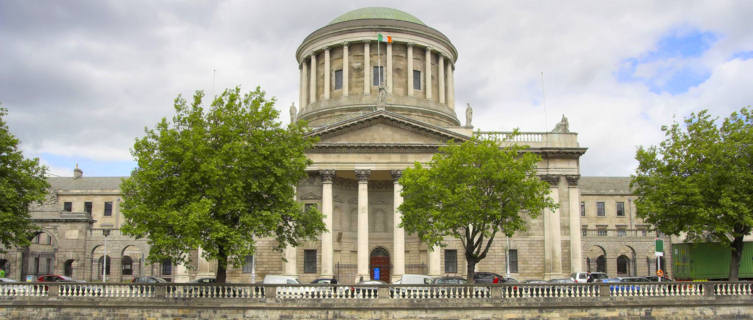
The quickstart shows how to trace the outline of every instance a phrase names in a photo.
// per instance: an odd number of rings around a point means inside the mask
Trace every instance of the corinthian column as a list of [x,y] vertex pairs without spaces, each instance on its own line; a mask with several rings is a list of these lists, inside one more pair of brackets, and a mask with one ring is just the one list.
[[431,87],[432,89],[431,74],[431,50],[428,46],[425,49],[425,64],[426,62],[425,69],[425,78],[426,76],[425,85],[426,100],[431,100],[432,98],[432,92]]
[[451,61],[452,60],[449,60],[447,66],[447,102],[448,106],[451,110],[455,110],[454,93],[454,67]]
[[392,74],[392,42],[388,43],[387,42],[386,59],[386,71],[385,75],[386,87],[387,92],[391,93],[392,91],[393,84],[392,79],[393,79]]
[[364,41],[364,57],[363,69],[364,79],[364,95],[366,96],[370,95],[371,83],[370,84],[371,78],[370,55],[369,49],[370,47],[369,41]]
[[322,250],[321,254],[322,258],[322,271],[321,278],[331,278],[334,276],[333,267],[333,244],[332,239],[333,217],[333,181],[335,173],[335,170],[322,170],[319,171],[322,181],[322,212],[324,216],[324,222],[326,229],[321,236],[321,240]]
[[401,193],[402,191],[402,185],[400,185],[399,180],[402,174],[402,170],[392,170],[391,172],[393,180],[394,193],[393,230],[393,254],[394,258],[392,276],[393,282],[401,277],[405,272],[405,256],[404,229],[399,226],[402,220],[402,215],[398,208],[402,204],[403,200]]
[[356,282],[362,278],[366,280],[370,278],[368,259],[369,254],[368,251],[368,228],[369,224],[368,219],[368,179],[370,175],[370,170],[366,169],[355,170],[358,181],[358,211],[357,248],[357,273]]
[[316,86],[316,79],[317,75],[316,68],[316,54],[312,53],[310,61],[310,78],[309,99],[309,103],[313,103],[315,102],[317,97]]
[[414,85],[413,80],[413,44],[408,42],[407,47],[407,74],[406,72],[407,78],[407,95],[409,96],[413,96],[414,89],[413,88]]
[[343,49],[342,72],[342,87],[343,91],[342,93],[343,97],[348,96],[349,88],[349,49],[348,44],[346,41],[343,45]]
[[324,89],[323,100],[328,100],[330,97],[330,76],[331,72],[330,63],[330,49],[326,48],[324,52],[324,68],[323,72],[324,76],[324,84],[323,82]]
[[444,105],[445,101],[445,84],[444,59],[443,57],[440,53],[438,56],[438,85],[439,103]]
[[[297,269],[296,254],[297,248],[289,245],[283,250],[283,255],[285,259],[283,267],[283,274],[293,276],[297,275]],[[294,200],[297,201],[297,191],[294,185]]]
[[566,177],[568,184],[569,216],[570,259],[571,267],[571,272],[582,272],[582,258],[580,210],[580,202],[578,185],[579,175],[568,175]]
[[[561,252],[560,209],[551,210],[547,209],[544,213],[545,235],[545,279],[550,279],[560,277],[562,273]],[[542,179],[550,183],[550,196],[555,203],[559,204],[559,188],[560,176],[555,175],[542,176]]]

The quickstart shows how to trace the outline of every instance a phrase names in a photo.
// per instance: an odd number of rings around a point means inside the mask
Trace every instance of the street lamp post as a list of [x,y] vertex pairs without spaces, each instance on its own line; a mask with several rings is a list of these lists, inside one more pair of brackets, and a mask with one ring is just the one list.
[[107,238],[109,235],[111,230],[109,229],[103,229],[104,241],[104,245],[103,266],[102,274],[103,278],[103,282],[106,282],[107,259]]

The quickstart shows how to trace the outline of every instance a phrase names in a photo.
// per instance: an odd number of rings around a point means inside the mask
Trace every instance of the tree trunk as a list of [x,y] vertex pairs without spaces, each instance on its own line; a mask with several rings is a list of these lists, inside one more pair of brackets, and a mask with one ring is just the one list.
[[731,254],[729,274],[729,281],[739,281],[739,268],[740,266],[744,243],[743,240],[743,236],[738,236],[734,238],[734,239],[731,245]]
[[467,262],[467,279],[469,283],[475,283],[474,277],[475,271],[475,267],[477,263],[474,259],[470,259],[466,256]]
[[216,278],[216,283],[226,283],[227,257],[224,247],[221,246],[218,251],[218,255],[217,258],[218,264]]

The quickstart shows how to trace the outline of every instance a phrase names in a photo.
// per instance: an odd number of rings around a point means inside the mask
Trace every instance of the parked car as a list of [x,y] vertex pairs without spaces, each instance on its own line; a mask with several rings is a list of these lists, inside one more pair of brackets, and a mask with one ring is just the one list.
[[355,295],[362,298],[367,297],[374,297],[377,295],[378,287],[376,286],[385,286],[388,284],[384,281],[378,280],[364,280],[358,282],[355,288]]
[[333,278],[319,278],[312,281],[311,284],[338,284],[337,280]]
[[444,277],[434,278],[432,282],[432,284],[436,285],[455,284],[457,285],[468,284],[468,282],[465,278],[454,276],[446,276]]
[[42,275],[37,278],[37,282],[67,282],[80,283],[84,283],[87,281],[79,280],[75,280],[69,277],[55,274],[49,274],[45,275]]
[[407,285],[421,285],[421,287],[398,287],[393,290],[393,294],[397,294],[403,297],[412,295],[417,294],[428,295],[430,292],[430,288],[424,286],[429,285],[433,283],[434,277],[426,275],[416,274],[403,274],[401,278],[392,284]]
[[132,279],[131,283],[167,283],[167,280],[166,280],[162,278],[151,276],[143,276],[141,277],[137,277]]
[[495,273],[489,272],[475,272],[474,275],[474,282],[477,283],[489,284],[506,283],[519,283],[516,279],[503,276]]
[[297,278],[297,277],[293,276],[283,275],[266,275],[264,279],[263,280],[263,284],[290,284],[294,285],[301,284]]
[[577,272],[570,274],[570,279],[572,279],[574,283],[581,283],[598,282],[609,277],[605,273],[601,272]]
[[207,284],[216,283],[216,278],[199,278],[192,281],[190,282],[192,283]]

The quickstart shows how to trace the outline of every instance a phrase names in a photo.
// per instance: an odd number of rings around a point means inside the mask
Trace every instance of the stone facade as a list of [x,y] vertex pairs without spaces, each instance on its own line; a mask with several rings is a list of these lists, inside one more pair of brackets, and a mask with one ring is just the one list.
[[[297,201],[322,209],[328,229],[319,239],[277,253],[274,240],[260,239],[256,256],[246,265],[228,269],[229,282],[259,281],[266,274],[296,274],[304,283],[319,277],[337,277],[343,284],[378,276],[388,282],[406,273],[465,276],[466,268],[463,249],[458,239],[446,239],[445,248],[430,248],[399,227],[400,213],[395,209],[402,201],[398,179],[400,172],[418,162],[428,162],[439,147],[450,140],[465,141],[476,135],[504,138],[510,133],[473,131],[470,105],[466,113],[465,126],[461,126],[455,111],[453,73],[459,52],[445,35],[403,12],[384,8],[365,8],[344,15],[306,37],[295,54],[300,70],[300,106],[291,108],[291,117],[308,121],[313,129],[308,133],[321,139],[306,155],[314,162],[308,169],[309,176],[297,185]],[[510,275],[521,280],[561,278],[572,272],[595,269],[600,256],[605,259],[604,267],[610,275],[618,275],[628,257],[627,271],[619,275],[643,275],[652,272],[644,258],[651,259],[653,238],[646,236],[625,237],[622,232],[650,232],[650,228],[635,217],[634,199],[624,184],[627,178],[581,178],[579,159],[587,150],[579,145],[577,134],[570,131],[566,118],[551,132],[524,132],[508,143],[524,143],[543,158],[537,168],[539,176],[550,183],[550,195],[560,207],[528,221],[528,229],[509,239],[497,238],[486,259],[476,269]],[[21,250],[12,250],[2,256],[13,278],[50,272],[69,274],[77,279],[101,280],[106,238],[110,269],[108,281],[128,281],[139,275],[157,275],[180,283],[215,274],[216,263],[202,259],[200,250],[193,254],[190,268],[163,263],[150,264],[144,259],[150,250],[146,240],[126,238],[119,233],[124,220],[120,213],[120,178],[88,178],[78,168],[74,178],[51,178],[50,198],[43,206],[32,208],[32,216],[52,241]],[[596,216],[595,202],[605,202],[606,216]],[[384,69],[382,82],[374,84],[374,67]],[[616,203],[625,203],[626,216],[614,215]],[[388,43],[377,43],[378,33],[391,37]],[[614,237],[599,233],[601,229],[613,231]],[[580,214],[581,202],[586,208],[585,217]],[[107,202],[111,214],[105,214]],[[44,265],[51,258],[49,269]]]

